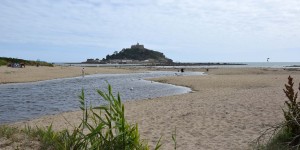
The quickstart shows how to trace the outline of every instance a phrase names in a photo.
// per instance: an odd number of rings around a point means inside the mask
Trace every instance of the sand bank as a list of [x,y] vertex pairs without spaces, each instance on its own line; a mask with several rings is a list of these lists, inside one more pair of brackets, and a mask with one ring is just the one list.
[[[178,76],[161,78],[152,80],[190,87],[195,91],[187,94],[125,103],[126,115],[130,122],[139,124],[139,129],[141,133],[141,138],[149,140],[151,146],[162,136],[163,149],[173,149],[173,144],[171,135],[176,126],[177,129],[177,139],[178,149],[250,149],[249,143],[259,136],[267,127],[281,121],[283,119],[281,107],[286,99],[282,90],[287,80],[288,75],[292,75],[298,84],[300,80],[300,72],[296,71],[288,71],[281,69],[223,69],[210,69],[207,76]],[[24,126],[24,124],[43,126],[47,126],[52,122],[54,129],[59,130],[65,128],[72,128],[71,124],[78,124],[80,121],[81,112],[69,112],[56,115],[43,117],[26,122],[16,123],[17,126]]]
[[[0,66],[0,84],[7,83],[11,83],[28,82],[53,79],[71,77],[81,76],[82,74],[82,67],[75,67],[71,66],[65,67],[59,66],[51,67],[39,66],[41,67],[30,66],[26,66],[26,68],[13,68],[4,66]],[[105,74],[124,73],[130,73],[134,72],[132,70],[116,68],[102,67],[85,67],[84,69],[85,75],[94,74]]]

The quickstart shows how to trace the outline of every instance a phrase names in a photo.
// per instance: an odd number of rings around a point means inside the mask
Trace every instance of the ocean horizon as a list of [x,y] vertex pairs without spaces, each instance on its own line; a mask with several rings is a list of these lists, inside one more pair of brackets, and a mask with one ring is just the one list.
[[[300,62],[180,62],[183,63],[207,63],[216,64],[214,65],[202,65],[196,66],[198,65],[188,66],[154,66],[157,67],[163,67],[172,68],[172,67],[176,68],[180,67],[195,68],[250,68],[248,67],[253,68],[300,68]],[[57,65],[68,66],[72,66],[91,67],[109,67],[114,66],[112,67],[119,66],[145,66],[141,64],[93,64],[79,63],[61,62],[59,63],[53,63]],[[231,64],[229,65],[223,65],[225,64]],[[238,65],[233,65],[236,64]],[[242,64],[244,65],[239,65]]]

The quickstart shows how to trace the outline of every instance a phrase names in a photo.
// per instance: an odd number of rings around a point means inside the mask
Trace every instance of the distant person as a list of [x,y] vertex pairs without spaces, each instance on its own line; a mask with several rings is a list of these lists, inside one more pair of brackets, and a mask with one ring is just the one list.
[[25,68],[25,63],[20,63],[21,67],[21,68]]
[[82,69],[82,77],[84,77],[85,73],[85,71],[83,67]]
[[184,68],[181,68],[181,72],[183,73],[184,72]]

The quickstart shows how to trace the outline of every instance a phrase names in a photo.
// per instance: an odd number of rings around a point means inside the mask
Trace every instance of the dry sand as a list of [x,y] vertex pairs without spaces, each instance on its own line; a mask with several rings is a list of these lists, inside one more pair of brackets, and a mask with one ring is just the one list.
[[[151,80],[162,82],[191,87],[194,91],[183,95],[171,96],[153,99],[130,102],[125,103],[125,107],[126,115],[130,122],[134,123],[138,123],[141,137],[148,140],[152,146],[162,135],[163,149],[173,149],[173,144],[171,136],[175,128],[177,129],[177,139],[178,149],[186,149],[190,150],[195,149],[252,149],[249,145],[251,141],[258,137],[268,126],[279,122],[283,119],[281,107],[286,99],[282,90],[287,80],[288,75],[293,75],[297,86],[300,80],[300,71],[289,71],[281,69],[226,69],[210,69],[207,76],[181,76],[167,77]],[[37,119],[25,122],[16,123],[17,126],[24,126],[24,124],[46,126],[53,122],[53,127],[57,130],[71,127],[69,123],[76,124],[80,121],[81,112],[72,112],[62,113],[58,115],[47,116]],[[67,124],[66,118],[69,122]]]

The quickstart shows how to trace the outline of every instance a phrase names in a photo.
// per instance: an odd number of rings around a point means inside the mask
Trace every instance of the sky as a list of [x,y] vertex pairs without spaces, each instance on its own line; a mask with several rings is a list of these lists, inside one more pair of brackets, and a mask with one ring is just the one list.
[[300,62],[300,0],[294,0],[168,0],[0,0],[0,57],[10,57],[33,60],[40,60],[50,62],[82,62],[89,58],[103,58],[108,54],[127,48],[138,42],[147,48],[161,52],[176,62],[265,62],[269,57],[272,62]]

